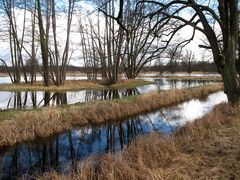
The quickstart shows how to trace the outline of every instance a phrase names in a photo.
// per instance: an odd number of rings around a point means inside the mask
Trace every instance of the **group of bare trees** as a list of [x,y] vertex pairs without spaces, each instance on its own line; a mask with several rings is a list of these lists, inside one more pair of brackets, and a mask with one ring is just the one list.
[[[43,78],[44,83],[47,87],[51,83],[59,86],[64,84],[66,77],[66,69],[71,57],[72,52],[70,46],[70,36],[72,28],[72,20],[74,15],[76,0],[62,0],[57,2],[54,0],[37,0],[33,1],[21,0],[0,0],[0,6],[1,12],[5,18],[5,34],[9,37],[4,39],[9,43],[11,65],[14,70],[9,73],[13,83],[19,83],[22,76],[26,83],[33,83],[36,79],[36,71],[40,72]],[[136,9],[137,0],[127,0],[122,9],[124,13],[119,13],[117,21],[113,18],[118,12],[116,8],[119,2],[102,0],[94,2],[99,11],[93,15],[98,18],[97,22],[91,17],[87,15],[78,17],[79,44],[82,56],[79,59],[83,61],[84,65],[87,70],[87,75],[89,79],[96,79],[99,74],[105,80],[107,84],[113,84],[117,82],[120,75],[124,73],[127,78],[135,78],[143,67],[154,59],[158,58],[161,52],[159,48],[159,36],[153,35],[160,33],[153,28],[155,19],[151,20],[146,19],[145,16],[149,9],[143,4]],[[60,28],[66,31],[65,40],[59,40],[58,31],[58,17],[65,11],[66,26]],[[20,15],[23,19],[18,20],[18,16],[21,12],[25,15]],[[1,60],[7,67],[6,60]]]
[[[85,25],[82,19],[79,20],[79,30],[81,37],[81,43],[84,62],[86,68],[89,68],[89,78],[96,78],[96,73],[94,76],[94,70],[98,69],[103,79],[105,79],[108,84],[113,84],[117,82],[120,74],[125,74],[126,77],[130,79],[135,78],[140,72],[143,67],[159,57],[162,51],[159,42],[161,34],[158,36],[153,33],[159,34],[160,31],[153,28],[153,21],[156,21],[156,18],[150,20],[145,17],[149,9],[143,4],[138,8],[136,9],[137,0],[129,0],[125,1],[124,6],[120,6],[122,11],[117,11],[115,7],[119,7],[118,1],[102,1],[97,1],[96,5],[99,7],[99,11],[96,17],[98,20],[95,24],[91,18],[88,19],[88,26]],[[114,17],[117,13],[117,18]]]
[[[65,42],[58,42],[56,29],[57,29],[56,9],[56,5],[55,0],[48,1],[44,2],[46,9],[45,11],[46,15],[45,20],[46,18],[46,24],[44,29],[42,8],[41,0],[37,0],[37,9],[39,30],[40,42],[42,58],[43,73],[44,81],[45,85],[49,85],[49,79],[56,85],[63,85],[65,81],[66,77],[66,68],[70,59],[71,55],[69,54],[69,50],[70,36],[73,13],[75,1],[73,0],[68,0],[67,7],[67,15],[66,34],[66,38]],[[59,47],[59,43],[63,43],[64,45],[62,54],[60,54]],[[51,36],[53,40],[50,39]]]
[[[105,32],[115,33],[114,29],[115,25],[113,19],[118,25],[118,36],[110,36],[108,33],[106,46],[112,48],[111,43],[111,38],[114,43],[118,42],[117,58],[113,58],[117,64],[118,67],[122,67],[128,78],[135,78],[142,66],[146,65],[148,61],[154,60],[155,57],[160,58],[160,56],[171,44],[181,30],[188,26],[192,27],[192,33],[189,34],[189,38],[183,39],[179,39],[176,44],[175,49],[169,53],[170,64],[172,64],[179,48],[181,49],[190,43],[195,37],[197,32],[203,33],[207,41],[205,45],[199,45],[200,48],[209,49],[212,53],[213,59],[217,68],[223,79],[224,85],[224,91],[227,95],[230,102],[237,102],[240,100],[239,55],[239,8],[239,4],[238,0],[228,0],[224,1],[218,0],[211,1],[191,0],[185,0],[177,1],[173,0],[161,1],[150,1],[146,0],[142,1],[126,0],[128,1],[118,0],[119,9],[118,13],[114,13],[114,1],[108,1],[104,4],[113,4],[105,7],[100,7],[100,11],[105,15],[106,18],[111,17],[106,23],[110,29]],[[194,58],[193,52],[187,51],[185,58],[189,65]],[[106,54],[109,56],[114,57],[114,54]],[[109,66],[114,72],[114,67]],[[107,49],[107,53],[111,51],[111,49]]]
[[[67,11],[66,35],[65,42],[59,42],[57,35],[57,24],[56,11],[57,5],[55,0],[38,0],[34,1],[20,0],[1,0],[0,5],[1,13],[5,19],[4,29],[5,37],[5,41],[9,42],[10,56],[11,65],[13,68],[13,72],[9,73],[13,83],[19,83],[22,75],[25,83],[33,83],[36,79],[36,74],[37,70],[42,74],[45,85],[49,85],[50,82],[58,86],[64,84],[66,77],[66,68],[71,56],[69,49],[69,45],[71,29],[71,24],[74,10],[75,0],[69,0],[65,2],[65,8],[67,5]],[[40,54],[41,60],[41,69],[37,69],[38,63],[37,58],[37,52],[40,46],[41,48]],[[7,67],[6,60],[2,59],[1,60]],[[19,16],[24,18],[19,20]],[[57,12],[62,11],[58,9]]]
[[[150,1],[146,0],[138,2],[136,6],[138,8],[144,5],[145,7],[150,9],[145,17],[151,19],[157,19],[154,23],[153,29],[158,30],[157,33],[161,29],[165,29],[165,38],[161,40],[168,46],[171,41],[176,37],[177,33],[187,26],[192,27],[192,32],[187,39],[182,40],[178,42],[176,48],[183,47],[193,40],[197,31],[202,33],[206,37],[207,45],[199,45],[203,48],[210,49],[218,71],[222,76],[224,84],[224,91],[227,95],[230,102],[238,102],[240,99],[240,92],[239,65],[239,26],[239,4],[238,0],[215,0],[211,1],[191,0],[165,0],[167,1],[156,0]],[[113,17],[126,31],[128,33],[126,26],[119,21],[120,17]],[[124,0],[119,0],[120,6],[124,6]],[[120,8],[119,15],[124,11]]]
[[[118,81],[119,69],[122,57],[123,35],[121,27],[116,24],[115,20],[106,15],[104,16],[98,13],[97,17],[98,19],[97,23],[93,24],[92,20],[88,19],[89,23],[89,27],[85,28],[85,30],[80,20],[79,23],[80,28],[80,33],[82,38],[83,52],[84,56],[84,60],[86,67],[90,66],[94,70],[99,67],[100,73],[103,79],[105,79],[108,84],[113,84]],[[101,5],[105,12],[112,15],[115,13],[114,1],[110,1],[108,2],[102,2]],[[96,78],[96,75],[91,76]],[[94,74],[94,71],[91,73]]]
[[[26,25],[26,18],[27,4],[25,1],[24,3],[20,5],[20,2],[16,1],[17,2],[7,1],[1,1],[0,7],[1,6],[2,13],[4,13],[7,20],[6,26],[8,27],[6,29],[9,42],[10,52],[10,54],[13,70],[11,77],[12,82],[15,83],[19,83],[21,79],[21,72],[23,75],[25,83],[26,82],[28,82],[26,71],[24,65],[24,56],[23,51],[24,51],[28,54],[28,58],[34,58],[34,53],[31,53],[25,49]],[[24,15],[23,16],[23,20],[22,27],[17,27],[16,12],[15,5],[20,6],[23,10]],[[34,78],[34,75],[31,77]]]
[[[187,43],[194,38],[196,31],[198,31],[205,35],[208,42],[208,46],[199,46],[211,50],[213,57],[215,63],[218,71],[222,76],[224,84],[224,91],[227,95],[230,102],[238,102],[240,99],[240,83],[239,76],[237,71],[239,68],[239,63],[236,62],[239,61],[238,55],[239,53],[238,48],[239,28],[239,4],[238,0],[229,0],[221,1],[223,0],[207,1],[206,2],[195,0],[189,0],[185,1],[143,1],[139,3],[147,4],[150,6],[157,6],[157,10],[150,12],[149,15],[151,17],[162,15],[162,19],[156,23],[164,25],[169,19],[173,21],[176,25],[173,29],[172,34],[170,38],[174,36],[179,30],[187,26],[191,26],[193,30],[192,31],[192,36],[188,39],[178,43],[181,44]],[[186,11],[184,10],[189,10],[189,17],[181,16],[181,12]],[[167,42],[172,41],[169,38]]]

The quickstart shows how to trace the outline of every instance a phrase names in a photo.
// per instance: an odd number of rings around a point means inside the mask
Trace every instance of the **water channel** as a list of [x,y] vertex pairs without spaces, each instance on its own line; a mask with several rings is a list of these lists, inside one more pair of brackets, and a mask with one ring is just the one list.
[[168,108],[162,108],[155,112],[144,115],[135,116],[124,121],[115,123],[110,123],[97,126],[88,126],[73,130],[52,138],[44,142],[40,142],[20,144],[19,146],[10,148],[10,150],[0,155],[1,179],[14,179],[25,174],[32,175],[41,174],[48,171],[54,170],[58,172],[65,173],[69,172],[76,165],[75,161],[80,161],[92,155],[97,155],[109,152],[117,152],[127,145],[138,136],[156,131],[160,132],[167,135],[189,122],[193,121],[201,117],[211,111],[215,105],[227,101],[226,95],[222,92],[218,92],[208,96],[205,100],[194,99]]
[[[47,141],[21,144],[16,147],[12,147],[6,152],[0,154],[0,169],[1,179],[16,179],[26,174],[31,175],[41,174],[48,171],[55,170],[62,173],[67,173],[72,169],[76,161],[80,161],[92,155],[97,155],[109,152],[116,152],[120,151],[134,139],[138,136],[156,131],[166,134],[169,134],[186,123],[201,117],[210,111],[217,104],[228,100],[222,91],[211,95],[205,100],[194,99],[168,108],[162,108],[155,112],[144,115],[136,116],[125,120],[121,122],[104,124],[100,126],[88,126],[73,130],[51,138]],[[20,92],[0,91],[0,110],[13,109],[26,109],[37,108],[47,106],[55,106],[67,104],[72,104],[100,100],[108,100],[122,98],[131,95],[135,95],[157,91],[166,90],[174,88],[182,88],[193,87],[217,82],[213,81],[201,80],[176,80],[163,78],[161,79],[147,79],[156,83],[154,84],[140,86],[133,89],[117,89],[95,90],[68,91],[59,93],[55,92],[33,91]],[[0,83],[9,83],[7,77],[0,77]],[[74,79],[74,77],[67,79]]]

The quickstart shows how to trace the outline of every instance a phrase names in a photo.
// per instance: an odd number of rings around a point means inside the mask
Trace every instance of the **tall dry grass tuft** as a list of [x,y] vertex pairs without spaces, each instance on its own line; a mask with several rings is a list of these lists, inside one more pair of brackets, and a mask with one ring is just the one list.
[[83,162],[78,167],[78,171],[67,175],[62,175],[55,173],[50,173],[43,175],[42,179],[71,179],[89,180],[94,179],[118,180],[135,179],[193,179],[240,179],[240,106],[232,106],[228,104],[220,104],[210,114],[195,122],[189,124],[181,129],[170,137],[164,137],[157,133],[141,137],[132,142],[122,153],[114,154],[108,154],[104,156],[96,157],[91,157]]
[[161,107],[171,105],[194,98],[200,98],[205,97],[209,94],[217,91],[222,90],[222,85],[218,84],[188,89],[173,89],[169,91],[164,91],[157,93],[144,94],[128,99],[117,100],[88,103],[84,105],[78,105],[61,108],[44,108],[38,111],[29,111],[21,113],[9,120],[0,123],[0,147],[7,146],[26,141],[33,140],[37,138],[46,138],[54,134],[64,132],[78,126],[83,126],[89,124],[104,123],[110,121],[118,121],[138,114],[156,110]]

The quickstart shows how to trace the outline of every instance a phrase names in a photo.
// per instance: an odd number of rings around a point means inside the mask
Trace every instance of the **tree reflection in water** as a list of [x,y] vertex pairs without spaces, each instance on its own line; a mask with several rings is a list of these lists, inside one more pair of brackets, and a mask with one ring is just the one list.
[[[34,108],[45,107],[47,106],[50,107],[62,105],[71,104],[73,100],[77,102],[78,102],[77,98],[73,98],[69,100],[68,93],[69,92],[47,92],[49,91],[43,92],[34,91],[32,92],[14,92],[10,93],[12,94],[7,102],[7,106],[6,109],[13,109],[22,110],[30,108]],[[80,96],[79,102],[87,102],[101,100],[107,100],[118,99],[131,95],[136,95],[140,94],[137,89],[131,89],[121,90],[113,89],[110,89],[106,90],[87,90],[83,92],[86,92],[82,94],[83,98],[81,97]]]
[[202,80],[182,79],[183,80],[175,79],[156,79],[158,90],[164,90],[176,88],[189,88],[198,86],[207,84],[214,83],[214,81],[206,80]]
[[133,140],[136,136],[151,132],[151,131],[156,129],[149,116],[148,118],[140,116],[139,117],[135,117],[123,122],[111,123],[97,127],[84,127],[78,130],[73,130],[58,137],[55,137],[46,142],[35,144],[23,144],[16,148],[12,148],[9,152],[3,155],[2,168],[1,170],[2,178],[11,178],[26,174],[30,175],[32,174],[36,175],[53,169],[59,172],[67,172],[75,168],[75,163],[77,160],[81,160],[91,155],[101,154],[109,152],[116,152],[122,149]]
[[[205,101],[195,100],[191,100],[175,106],[161,109],[153,113],[149,113],[148,115],[142,115],[131,118],[121,122],[109,123],[98,126],[94,126],[82,127],[52,138],[47,141],[33,144],[22,144],[15,148],[11,148],[9,152],[2,154],[0,159],[2,160],[1,167],[1,172],[2,178],[13,178],[19,175],[29,174],[28,175],[34,174],[39,174],[53,169],[62,173],[67,173],[76,167],[76,161],[80,161],[91,155],[103,154],[109,152],[117,152],[121,150],[139,135],[146,134],[156,131],[166,134],[168,134],[174,131],[179,127],[184,125],[187,122],[201,117],[210,111],[215,105],[227,100],[226,95],[222,92],[211,94]],[[128,92],[131,94],[135,92]]]
[[138,95],[141,93],[136,89],[138,88],[131,88],[133,89],[128,89],[122,90],[114,89],[96,90],[87,90],[86,93],[85,98],[85,102],[95,101],[100,100],[107,100],[120,99],[124,97],[126,97],[132,95]]
[[107,100],[118,99],[132,95],[136,95],[144,93],[147,93],[158,90],[165,90],[175,88],[185,88],[197,86],[211,83],[214,81],[198,80],[185,80],[163,79],[157,79],[154,81],[158,84],[155,84],[140,86],[134,89],[116,89],[94,90],[83,90],[74,92],[70,91],[64,92],[46,92],[42,91],[28,92],[4,92],[4,98],[0,97],[0,108],[5,109],[18,109],[23,110],[21,109],[37,108],[47,106],[57,106],[61,105],[78,103],[94,101],[101,100]]

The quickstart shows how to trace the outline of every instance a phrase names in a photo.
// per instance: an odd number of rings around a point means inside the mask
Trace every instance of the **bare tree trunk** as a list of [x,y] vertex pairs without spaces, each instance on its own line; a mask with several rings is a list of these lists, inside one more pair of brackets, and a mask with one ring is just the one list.
[[215,63],[219,72],[222,76],[224,84],[224,91],[227,95],[229,102],[240,102],[240,83],[236,68],[236,59],[237,55],[236,54],[238,39],[238,22],[238,1],[233,1],[232,3],[228,2],[219,2],[219,9],[221,17],[222,22],[224,26],[222,30],[223,40],[223,50],[221,54],[218,46],[218,42],[216,36],[214,32],[209,25],[206,17],[202,13],[199,8],[195,7],[196,12],[199,13],[200,18],[202,22],[207,35],[207,37],[211,46],[214,58]]
[[36,12],[37,6],[35,1],[34,5],[35,3],[34,8],[34,12],[32,14],[32,39],[31,54],[31,84],[36,81],[36,68],[37,64],[36,59],[35,44],[35,35],[36,19]]
[[14,83],[14,80],[11,74],[11,72],[10,72],[8,67],[6,63],[3,59],[0,58],[0,60],[4,65],[6,68],[12,83]]
[[53,69],[55,71],[56,79],[56,85],[59,86],[61,84],[60,79],[62,78],[60,78],[59,59],[59,54],[57,41],[56,30],[56,23],[55,8],[55,0],[52,0],[52,23],[53,33],[54,43],[55,53],[55,57],[56,65],[52,65],[54,66]]
[[48,86],[49,84],[49,77],[48,60],[48,48],[47,41],[45,35],[43,24],[41,8],[41,1],[39,0],[37,0],[38,10],[38,20],[39,26],[40,38],[40,42],[42,54],[43,73],[44,81],[45,86]]
[[69,2],[68,10],[67,27],[67,35],[66,39],[65,48],[63,54],[62,61],[61,78],[61,84],[64,84],[65,82],[66,77],[66,73],[67,69],[66,69],[69,62],[69,48],[70,38],[71,26],[73,13],[74,5],[75,2],[72,0],[67,1]]

